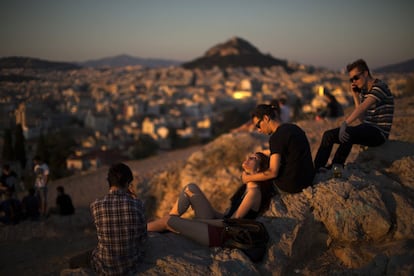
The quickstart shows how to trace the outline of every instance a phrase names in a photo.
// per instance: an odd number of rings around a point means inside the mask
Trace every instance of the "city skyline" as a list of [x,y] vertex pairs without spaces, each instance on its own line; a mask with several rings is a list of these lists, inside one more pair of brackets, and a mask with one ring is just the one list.
[[410,29],[414,24],[414,18],[410,15],[414,10],[414,3],[407,1],[321,1],[275,1],[271,2],[233,1],[124,1],[120,2],[104,1],[18,1],[0,2],[0,15],[2,19],[0,57],[13,56],[24,56],[56,61],[79,62],[125,54],[142,58],[168,59],[186,62],[201,56],[212,46],[222,43],[235,36],[245,39],[254,45],[263,53],[280,59],[333,69],[343,69],[348,62],[363,57],[371,68],[379,67],[404,61],[414,58],[414,38]]

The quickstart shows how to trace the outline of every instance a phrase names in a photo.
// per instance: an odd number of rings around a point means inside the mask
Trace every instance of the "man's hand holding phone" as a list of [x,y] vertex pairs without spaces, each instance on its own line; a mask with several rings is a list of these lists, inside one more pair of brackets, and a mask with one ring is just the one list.
[[354,85],[351,85],[351,88],[354,93],[360,93],[361,91],[361,90],[358,86]]

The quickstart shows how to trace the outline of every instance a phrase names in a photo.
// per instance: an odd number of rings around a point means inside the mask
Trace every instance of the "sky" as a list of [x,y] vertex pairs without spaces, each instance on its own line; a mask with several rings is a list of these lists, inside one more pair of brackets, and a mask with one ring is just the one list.
[[0,0],[0,57],[15,56],[24,56],[56,61],[79,62],[124,54],[144,58],[157,58],[181,61],[189,61],[202,56],[210,48],[235,36],[245,39],[263,53],[280,59],[337,70],[343,69],[347,64],[359,58],[364,58],[371,68],[375,68],[408,60],[414,58],[414,1],[404,0],[387,1],[383,0],[288,0],[284,1],[272,0],[150,0],[146,1],[134,0],[111,1],[103,0]]

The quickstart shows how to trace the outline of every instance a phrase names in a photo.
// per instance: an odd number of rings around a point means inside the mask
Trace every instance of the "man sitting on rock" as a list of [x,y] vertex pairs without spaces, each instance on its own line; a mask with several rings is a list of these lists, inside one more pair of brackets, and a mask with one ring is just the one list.
[[[340,127],[325,131],[320,145],[314,161],[315,170],[330,169],[332,165],[325,167],[329,158],[334,144],[340,144],[332,160],[332,164],[338,164],[343,166],[352,148],[353,144],[357,144],[367,146],[379,146],[386,142],[388,139],[392,124],[394,109],[394,101],[393,96],[387,85],[379,79],[373,78],[365,61],[360,59],[346,66],[350,77],[351,89],[355,104],[355,109],[345,120]],[[350,125],[358,120],[363,122],[355,126]]]
[[128,191],[129,186],[133,180],[133,176],[129,167],[121,162],[110,167],[107,178],[109,185],[109,193],[101,199],[95,200],[91,205],[91,210],[94,222],[96,226],[98,241],[98,245],[92,253],[92,268],[100,275],[125,275],[135,273],[143,260],[144,246],[147,239],[147,228],[143,203]]

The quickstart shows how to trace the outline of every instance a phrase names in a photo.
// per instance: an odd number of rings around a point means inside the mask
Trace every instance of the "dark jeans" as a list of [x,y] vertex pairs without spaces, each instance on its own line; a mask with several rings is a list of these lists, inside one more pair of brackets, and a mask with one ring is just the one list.
[[347,143],[341,143],[339,140],[339,128],[337,128],[325,131],[319,148],[314,161],[315,169],[317,170],[320,168],[325,166],[329,158],[334,144],[340,144],[336,152],[332,161],[332,164],[344,164],[352,148],[353,144],[356,144],[373,147],[382,145],[386,140],[386,139],[378,128],[372,126],[367,124],[361,124],[357,126],[349,126],[346,130],[350,137]]

